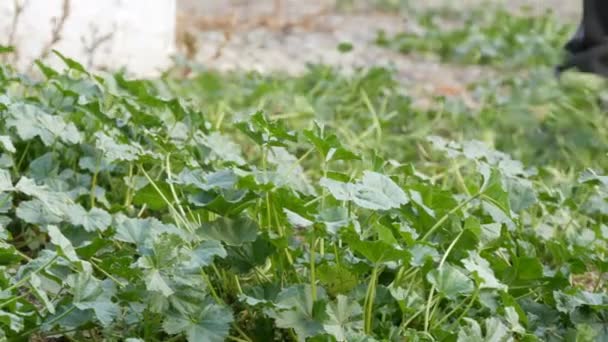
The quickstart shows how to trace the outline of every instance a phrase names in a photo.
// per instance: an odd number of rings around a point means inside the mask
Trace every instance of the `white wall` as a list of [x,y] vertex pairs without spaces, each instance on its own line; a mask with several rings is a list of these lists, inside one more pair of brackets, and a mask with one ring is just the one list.
[[[170,65],[170,57],[175,51],[175,34],[176,0],[0,0],[0,44],[14,46],[17,50],[17,64],[20,69],[27,70],[33,61],[41,56],[48,48],[53,39],[53,31],[58,31],[60,39],[51,47],[73,58],[90,67],[115,69],[125,66],[130,73],[143,77],[153,76]],[[57,30],[66,2],[70,7],[61,30]],[[17,18],[17,25],[12,25],[15,14],[15,2],[23,6],[23,11]],[[58,61],[51,55],[49,62],[57,66]],[[13,39],[9,43],[10,35],[14,30]]]

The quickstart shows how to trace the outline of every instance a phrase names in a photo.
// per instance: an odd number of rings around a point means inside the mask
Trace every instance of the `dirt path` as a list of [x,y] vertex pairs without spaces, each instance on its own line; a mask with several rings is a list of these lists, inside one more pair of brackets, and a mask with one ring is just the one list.
[[[181,15],[179,23],[182,46],[194,60],[210,68],[222,70],[255,70],[261,72],[279,71],[295,74],[305,71],[307,63],[322,63],[338,67],[347,72],[359,67],[380,66],[391,66],[395,68],[399,80],[414,94],[425,102],[426,94],[464,94],[464,86],[475,79],[492,77],[493,70],[477,66],[454,66],[440,63],[432,58],[395,53],[374,45],[373,41],[378,31],[383,30],[389,33],[417,29],[412,19],[417,9],[448,8],[456,2],[449,0],[436,0],[416,1],[413,9],[392,13],[381,13],[365,6],[362,0],[350,0],[353,10],[348,13],[336,10],[336,0],[312,0],[306,1],[284,0],[280,16],[273,16],[274,0],[206,1],[181,0],[179,7]],[[560,1],[562,6],[551,5],[564,20],[575,22],[578,16],[579,6],[578,1]],[[536,1],[530,6],[529,1],[519,0],[504,1],[506,8],[516,11],[523,5],[528,5],[538,12],[547,11],[547,2]],[[459,6],[469,7],[482,6],[483,0],[458,1]],[[343,42],[351,43],[355,49],[348,53],[341,53],[336,47]],[[491,3],[502,3],[496,0]]]

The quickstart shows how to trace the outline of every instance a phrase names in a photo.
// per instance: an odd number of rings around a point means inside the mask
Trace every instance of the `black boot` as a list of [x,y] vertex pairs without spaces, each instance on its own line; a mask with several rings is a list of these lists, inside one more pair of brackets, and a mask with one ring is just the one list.
[[583,0],[583,18],[575,34],[565,46],[566,56],[564,63],[556,68],[558,74],[566,70],[573,68],[577,69],[582,72],[597,74],[604,77],[608,77],[608,0]]

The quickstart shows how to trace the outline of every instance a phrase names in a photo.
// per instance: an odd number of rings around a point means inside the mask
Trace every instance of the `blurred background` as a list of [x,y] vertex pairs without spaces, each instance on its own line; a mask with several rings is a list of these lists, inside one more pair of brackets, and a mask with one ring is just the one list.
[[[349,144],[362,150],[387,152],[401,161],[419,157],[424,153],[416,149],[394,151],[393,144],[416,143],[433,133],[454,140],[475,139],[513,155],[528,164],[539,165],[549,162],[568,168],[574,165],[604,166],[606,162],[595,157],[608,148],[608,123],[604,114],[608,95],[584,82],[570,87],[556,80],[553,69],[563,59],[563,46],[573,34],[580,19],[581,1],[468,0],[462,1],[436,0],[419,1],[407,0],[216,0],[116,0],[94,3],[84,0],[14,0],[0,2],[0,46],[16,45],[14,51],[0,55],[3,60],[34,71],[32,61],[40,57],[51,57],[54,48],[96,70],[124,68],[134,76],[168,81],[160,87],[170,95],[191,99],[205,107],[220,122],[261,107],[274,119],[286,119],[293,128],[304,129],[315,119],[334,127]],[[63,67],[56,57],[56,67]]]
[[[403,84],[416,87],[419,91],[446,93],[460,92],[465,84],[491,75],[496,69],[527,64],[533,59],[536,65],[556,63],[562,45],[579,19],[581,4],[577,1],[470,0],[462,1],[436,0],[421,1],[401,0],[317,0],[305,1],[283,0],[242,0],[220,1],[179,0],[177,4],[177,50],[188,59],[217,70],[251,70],[261,72],[285,72],[291,74],[303,73],[309,63],[334,66],[347,73],[357,68],[374,66],[393,67],[396,76]],[[507,14],[528,18],[519,20],[510,18]],[[510,40],[520,40],[521,49]],[[489,63],[500,68],[486,68]]]

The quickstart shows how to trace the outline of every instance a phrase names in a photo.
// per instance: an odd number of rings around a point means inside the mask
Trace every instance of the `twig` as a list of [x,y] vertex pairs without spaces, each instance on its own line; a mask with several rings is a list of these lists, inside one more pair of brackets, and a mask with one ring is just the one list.
[[[19,20],[27,4],[27,0],[21,1],[17,0],[13,0],[14,7],[14,11],[7,43],[8,46],[13,46],[14,49],[12,53],[13,62],[17,60],[18,55],[18,51],[16,47],[14,47],[15,39],[16,34]],[[9,57],[9,55],[7,54],[3,60],[5,63]]]
[[111,31],[105,34],[98,36],[98,28],[92,25],[91,30],[91,41],[88,45],[83,35],[81,40],[84,46],[84,50],[87,57],[87,67],[89,68],[93,67],[94,57],[95,53],[99,48],[102,44],[110,40],[114,35],[115,28]]
[[[41,60],[47,57],[50,53],[54,45],[56,45],[62,38],[62,32],[66,21],[69,16],[70,12],[70,0],[64,0],[63,2],[61,15],[58,21],[55,22],[55,26],[52,32],[51,39],[42,49],[38,59]],[[34,66],[32,65],[30,69]]]
[[232,31],[228,30],[226,30],[222,33],[224,33],[224,39],[221,44],[217,47],[215,54],[212,56],[212,60],[215,60],[221,57],[223,51],[230,41],[232,36]]

